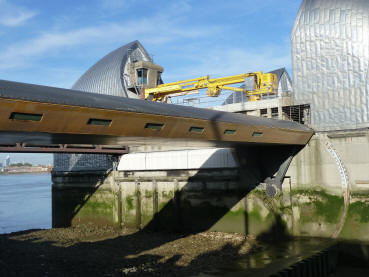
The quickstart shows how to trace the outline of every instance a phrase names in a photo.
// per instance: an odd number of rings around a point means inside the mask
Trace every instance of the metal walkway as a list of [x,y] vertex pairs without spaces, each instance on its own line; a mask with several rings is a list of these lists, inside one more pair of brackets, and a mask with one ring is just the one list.
[[233,147],[247,144],[294,145],[303,146],[308,142],[314,131],[303,125],[288,121],[283,121],[217,111],[139,100],[36,85],[6,81],[0,81],[0,152],[32,152],[111,153],[122,154],[127,152],[127,147],[144,147],[148,145],[160,146],[163,150],[183,148],[216,147]]

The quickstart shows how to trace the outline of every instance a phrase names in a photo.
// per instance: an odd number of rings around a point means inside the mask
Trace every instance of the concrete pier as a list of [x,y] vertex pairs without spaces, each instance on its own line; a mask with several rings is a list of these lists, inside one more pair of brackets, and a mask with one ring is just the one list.
[[[225,169],[223,170],[201,170],[141,172],[111,172],[99,187],[97,179],[93,180],[89,173],[84,174],[68,173],[57,173],[53,175],[54,186],[53,191],[53,227],[68,226],[92,221],[96,224],[112,224],[118,227],[141,229],[147,228],[155,230],[199,232],[208,230],[254,234],[259,234],[272,229],[283,227],[281,231],[285,231],[284,226],[276,226],[286,221],[289,229],[293,229],[291,220],[286,217],[287,214],[275,214],[274,209],[282,204],[284,209],[290,206],[289,198],[283,199],[282,195],[272,199],[267,197],[262,189],[255,189],[246,185],[246,181],[242,179],[238,169]],[[292,215],[289,209],[288,215]]]
[[92,221],[96,224],[110,224],[120,227],[139,229],[149,228],[159,230],[177,230],[195,232],[207,230],[263,235],[290,234],[300,236],[334,237],[369,241],[369,173],[366,158],[369,154],[368,131],[322,133],[315,135],[309,143],[294,159],[290,167],[283,185],[283,192],[274,198],[266,196],[262,187],[254,187],[245,173],[248,169],[224,169],[152,171],[72,172],[53,172],[53,226],[68,226]]
[[369,147],[369,130],[357,130],[349,131],[318,133],[309,143],[294,159],[287,174],[291,177],[293,192],[292,196],[294,216],[299,221],[297,234],[312,236],[334,237],[369,241],[369,235]]

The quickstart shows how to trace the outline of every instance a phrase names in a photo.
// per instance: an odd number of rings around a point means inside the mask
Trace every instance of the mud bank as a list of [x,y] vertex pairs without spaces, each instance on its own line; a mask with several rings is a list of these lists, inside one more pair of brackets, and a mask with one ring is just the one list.
[[56,228],[48,230],[31,230],[3,235],[0,236],[0,276],[142,276],[189,276],[196,275],[217,265],[226,264],[248,253],[252,253],[264,249],[256,241],[254,237],[235,234],[229,234],[217,232],[210,232],[194,234],[154,233],[142,231],[134,232],[127,230],[119,230],[107,226],[98,228],[91,224],[68,228]]

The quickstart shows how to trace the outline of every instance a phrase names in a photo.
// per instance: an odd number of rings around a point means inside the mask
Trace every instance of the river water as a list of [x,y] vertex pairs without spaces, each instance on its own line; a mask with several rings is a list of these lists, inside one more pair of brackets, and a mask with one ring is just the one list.
[[0,175],[0,234],[29,229],[40,228],[51,228],[52,221],[51,198],[51,174],[13,174],[11,175]]

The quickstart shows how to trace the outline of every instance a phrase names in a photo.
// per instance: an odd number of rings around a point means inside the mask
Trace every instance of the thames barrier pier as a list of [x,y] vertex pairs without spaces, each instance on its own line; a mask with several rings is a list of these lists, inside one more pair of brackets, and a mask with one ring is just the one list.
[[[249,245],[249,254],[243,264],[250,276],[328,276],[337,267],[337,261],[362,262],[368,268],[369,238],[369,87],[368,82],[369,62],[369,2],[336,0],[303,0],[291,33],[293,79],[285,68],[271,68],[269,72],[257,71],[216,78],[208,76],[168,83],[162,79],[163,67],[154,61],[142,44],[136,40],[113,50],[88,69],[70,89],[64,89],[0,80],[0,152],[54,153],[54,168],[52,172],[52,225],[56,228],[77,228],[88,225],[132,232],[125,238],[114,238],[108,243],[123,242],[132,245],[153,230],[161,239],[139,247],[142,252],[177,240],[182,235],[205,236],[208,232],[233,234],[235,239],[246,238],[271,242],[272,247]],[[228,244],[221,249],[237,256],[241,250]],[[135,260],[135,249],[118,252]],[[284,249],[278,248],[283,239],[287,240]]]

